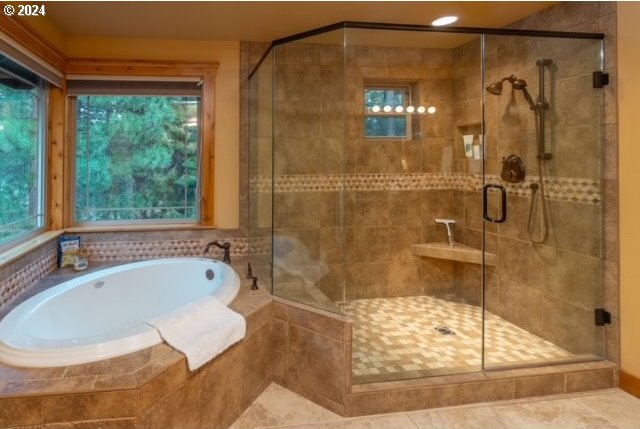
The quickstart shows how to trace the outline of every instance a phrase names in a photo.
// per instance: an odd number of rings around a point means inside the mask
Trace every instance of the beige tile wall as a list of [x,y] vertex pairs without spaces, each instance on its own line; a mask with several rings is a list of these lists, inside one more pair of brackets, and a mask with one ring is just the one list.
[[290,389],[339,414],[344,415],[346,397],[351,388],[351,342],[352,324],[344,318],[276,298],[274,304],[273,339],[273,373],[275,381]]
[[[544,245],[530,244],[526,228],[530,197],[512,194],[508,199],[509,215],[507,222],[498,226],[486,224],[488,250],[499,255],[498,267],[487,269],[486,303],[489,310],[575,353],[603,354],[604,329],[593,326],[593,309],[603,304],[603,273],[607,299],[606,305],[614,314],[614,326],[606,328],[607,358],[617,361],[617,280],[617,242],[617,199],[615,191],[617,144],[615,133],[615,113],[611,113],[608,101],[615,92],[615,70],[608,70],[612,75],[612,83],[603,90],[591,88],[591,72],[599,68],[599,44],[591,40],[534,39],[515,37],[488,37],[486,41],[487,57],[487,83],[512,74],[526,79],[534,98],[538,92],[536,58],[550,58],[555,62],[550,71],[554,83],[545,89],[551,104],[548,116],[547,146],[555,158],[547,162],[547,175],[597,180],[604,186],[604,197],[595,204],[549,200],[550,236]],[[502,96],[486,95],[488,147],[486,170],[491,173],[499,172],[501,158],[511,153],[521,154],[530,173],[536,174],[536,150],[533,116],[520,93],[513,93],[506,84]],[[558,4],[513,26],[524,29],[604,32],[606,36],[605,48],[615,40],[615,7],[594,2],[571,2]],[[472,220],[473,212],[479,213],[480,193],[465,193],[466,237],[468,244],[480,244],[480,225]],[[476,284],[480,277],[479,268],[467,264],[460,294],[479,304],[480,296]],[[605,49],[605,64],[615,64],[615,52]],[[460,47],[459,50],[475,52],[476,45]],[[469,99],[464,88],[456,97]],[[604,102],[604,112],[600,113],[601,98]]]
[[[458,221],[457,239],[479,248],[482,242],[481,193],[467,188],[433,189],[368,186],[353,189],[350,183],[377,175],[456,174],[480,174],[482,164],[464,158],[461,134],[480,134],[480,40],[476,39],[452,51],[352,46],[343,54],[337,46],[302,43],[279,48],[276,54],[276,78],[285,83],[276,88],[275,218],[276,235],[282,242],[281,266],[294,267],[291,271],[276,267],[276,278],[283,282],[306,279],[302,284],[317,286],[329,300],[454,292],[479,305],[481,277],[480,267],[412,257],[408,250],[409,244],[422,241],[445,241],[444,229],[432,223],[434,216],[453,217]],[[613,325],[606,328],[607,358],[618,361],[617,162],[615,51],[615,4],[591,2],[562,3],[513,25],[513,28],[605,32],[605,68],[611,75],[611,84],[603,90],[590,89],[590,72],[597,67],[597,43],[592,41],[489,37],[487,41],[487,82],[514,73],[527,79],[532,95],[537,95],[537,71],[534,60],[542,56],[554,59],[553,84],[546,93],[553,101],[549,114],[551,125],[547,138],[555,159],[547,163],[547,188],[551,218],[551,236],[545,247],[530,244],[526,229],[529,206],[529,186],[509,187],[509,221],[501,226],[486,224],[486,248],[503,260],[497,266],[487,268],[486,302],[490,310],[577,353],[601,353],[602,329],[592,326],[593,306],[602,299],[601,277],[605,277],[605,305],[614,315]],[[423,118],[424,137],[410,141],[366,141],[362,136],[362,85],[368,79],[390,79],[417,82],[421,96],[438,107],[438,116]],[[521,153],[527,164],[529,178],[535,179],[535,132],[532,114],[519,93],[511,94],[507,84],[502,97],[487,96],[487,181],[497,182],[502,155]],[[602,125],[595,122],[601,95],[603,99]],[[584,91],[592,95],[589,102],[573,102]],[[252,176],[259,189],[262,174],[269,176],[268,169]],[[271,193],[259,210],[270,213]],[[337,71],[345,61],[346,81]],[[600,158],[604,158],[603,174],[599,173]],[[338,95],[347,100],[341,108]],[[452,162],[442,154],[452,152]],[[342,149],[344,164],[338,166]],[[597,262],[604,256],[604,267]]]
[[[443,163],[442,150],[452,151],[452,106],[445,101],[451,98],[451,51],[434,49],[350,47],[345,56],[341,46],[300,43],[276,48],[275,127],[274,180],[303,174],[319,176],[334,174],[395,174],[394,178],[419,173],[453,173],[453,163]],[[409,245],[424,240],[446,240],[446,233],[432,221],[435,216],[462,219],[460,193],[425,190],[397,190],[384,186],[375,191],[347,190],[341,177],[342,187],[321,192],[314,189],[277,192],[274,196],[274,233],[278,242],[274,273],[276,282],[288,283],[297,281],[317,287],[331,300],[412,295],[452,289],[453,267],[452,263],[415,258],[408,252]],[[422,137],[409,141],[365,140],[363,136],[363,107],[364,82],[382,79],[412,83],[417,89],[414,102],[438,107],[437,115],[419,118]]]

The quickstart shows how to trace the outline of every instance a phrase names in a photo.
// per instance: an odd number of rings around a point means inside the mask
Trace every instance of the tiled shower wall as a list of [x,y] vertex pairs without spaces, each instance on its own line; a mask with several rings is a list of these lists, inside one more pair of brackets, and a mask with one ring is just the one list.
[[[461,192],[441,191],[449,183],[457,182],[453,160],[452,112],[452,51],[443,49],[348,47],[346,58],[341,45],[298,43],[276,49],[274,156],[275,186],[274,222],[276,246],[276,283],[292,282],[301,279],[316,286],[331,300],[414,295],[450,290],[454,282],[452,262],[414,258],[410,252],[410,245],[422,241],[445,241],[445,228],[434,223],[435,217],[447,217],[462,221]],[[363,134],[363,85],[367,82],[379,82],[383,79],[389,83],[409,82],[414,86],[413,103],[436,106],[439,113],[418,119],[421,137],[413,140],[367,140]],[[446,148],[452,152],[445,164],[439,153]],[[259,188],[260,182],[257,178],[254,185]]]
[[[615,70],[608,69],[615,61],[615,52],[605,49],[605,67],[611,75],[612,83],[604,89],[592,89],[591,72],[599,68],[599,44],[591,40],[532,39],[517,37],[487,37],[487,83],[514,74],[526,79],[534,98],[538,92],[536,63],[537,58],[551,58],[554,63],[550,70],[554,82],[545,89],[551,104],[548,116],[547,146],[554,158],[546,163],[547,183],[560,177],[572,187],[602,185],[605,195],[599,195],[590,190],[565,201],[547,197],[550,220],[550,237],[543,245],[531,244],[527,232],[530,196],[510,193],[508,199],[509,215],[506,223],[498,225],[485,223],[487,250],[498,255],[497,267],[487,267],[485,297],[486,308],[500,316],[577,354],[601,354],[603,329],[593,325],[593,310],[602,303],[604,268],[606,306],[614,315],[614,326],[607,328],[607,355],[617,362],[617,303],[611,299],[617,292],[617,214],[615,206],[617,139],[615,133]],[[535,128],[532,114],[522,96],[506,86],[500,97],[486,96],[488,148],[486,169],[489,174],[499,174],[501,157],[516,153],[522,156],[530,174],[537,176],[536,163]],[[593,2],[559,4],[516,24],[516,28],[597,32],[606,33],[606,47],[615,46],[615,6]],[[465,196],[465,223],[467,244],[478,246],[481,241],[481,224],[475,215],[481,208],[480,192],[467,192]],[[479,303],[480,298],[477,286],[482,274],[478,267],[466,265],[460,294],[472,302]],[[459,48],[458,58],[476,50],[478,46],[470,44]],[[464,89],[455,95],[459,100],[471,98]],[[602,96],[605,111],[599,114]],[[605,231],[602,236],[603,206]],[[600,162],[605,159],[603,174]],[[499,183],[490,176],[489,182]]]
[[[289,45],[277,51],[276,92],[276,144],[275,215],[276,235],[292,237],[307,253],[297,260],[298,276],[312,280],[331,300],[455,291],[472,302],[480,303],[480,268],[447,263],[427,262],[410,254],[409,245],[421,241],[445,241],[444,229],[432,223],[432,217],[453,217],[459,222],[455,238],[479,249],[481,242],[481,196],[478,185],[467,186],[469,181],[477,180],[482,163],[463,158],[461,134],[480,134],[480,41],[472,40],[464,46],[453,50],[351,46],[343,57],[339,46],[304,44]],[[530,183],[508,187],[510,222],[500,226],[488,225],[487,248],[501,257],[502,263],[488,270],[487,303],[490,310],[577,353],[598,352],[582,345],[599,342],[602,329],[590,328],[601,274],[597,259],[603,251],[606,306],[614,315],[613,325],[606,328],[607,358],[618,362],[617,163],[615,49],[615,2],[563,2],[512,26],[523,29],[605,32],[605,70],[611,74],[611,85],[592,93],[592,102],[602,94],[604,107],[601,137],[596,122],[586,120],[588,116],[598,117],[596,103],[571,104],[595,67],[584,70],[585,61],[592,60],[594,42],[564,42],[532,43],[523,38],[488,38],[487,81],[515,73],[528,80],[532,94],[537,95],[536,59],[541,56],[554,58],[562,64],[551,72],[559,85],[546,95],[563,102],[551,109],[554,133],[549,138],[554,160],[548,163],[546,187],[552,220],[552,237],[547,246],[531,246],[526,233]],[[410,142],[363,140],[362,105],[362,83],[369,79],[419,83],[421,101],[438,107],[437,115],[424,117],[423,136]],[[487,181],[497,183],[501,156],[518,152],[527,160],[529,180],[536,180],[533,116],[518,94],[511,95],[508,88],[502,96],[487,98],[488,118]],[[268,174],[252,174],[252,188],[260,195],[260,188],[272,189]],[[513,117],[522,121],[514,126],[503,114],[515,106]],[[600,237],[599,214],[604,204],[604,237]],[[598,157],[604,158],[604,173],[599,176]],[[344,83],[338,69],[343,65],[347,71]],[[339,95],[344,95],[345,105],[339,104]],[[583,334],[575,335],[576,325]]]

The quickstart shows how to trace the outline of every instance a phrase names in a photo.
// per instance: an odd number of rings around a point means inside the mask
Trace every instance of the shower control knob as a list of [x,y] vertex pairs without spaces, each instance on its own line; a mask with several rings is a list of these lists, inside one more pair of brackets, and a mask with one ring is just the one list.
[[512,154],[507,157],[502,159],[502,163],[501,178],[505,181],[512,183],[519,183],[524,181],[525,177],[525,168],[524,163],[518,155]]

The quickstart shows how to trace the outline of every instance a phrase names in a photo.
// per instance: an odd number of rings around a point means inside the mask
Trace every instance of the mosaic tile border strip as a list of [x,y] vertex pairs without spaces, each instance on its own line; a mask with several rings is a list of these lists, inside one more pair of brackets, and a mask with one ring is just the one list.
[[11,275],[0,283],[0,312],[16,299],[27,289],[41,279],[57,268],[57,252],[54,250],[37,259],[23,268]]
[[[545,179],[545,193],[548,198],[552,200],[565,201],[590,204],[600,204],[601,198],[600,182],[589,179],[581,178],[549,177]],[[509,193],[523,197],[529,197],[531,194],[530,184],[538,182],[538,176],[531,176],[522,183],[516,184],[503,184]],[[500,178],[496,175],[489,175],[486,182],[493,183],[500,183]],[[480,190],[482,185],[480,185],[474,190]]]
[[[344,175],[340,174],[326,175],[284,175],[277,178],[275,186],[275,193],[298,192],[374,191],[423,190],[447,190],[478,191],[482,190],[482,176],[477,174],[457,173],[414,173],[410,174],[362,174]],[[552,200],[575,202],[589,204],[599,204],[602,198],[599,181],[585,178],[547,177],[545,181],[545,191],[548,198]],[[511,194],[523,197],[531,196],[530,184],[538,181],[538,176],[528,176],[524,183],[514,184],[503,183],[498,175],[488,175],[484,177],[486,183],[502,183]],[[250,190],[254,192],[267,193],[272,191],[272,178],[263,176],[255,176],[250,178]]]
[[[401,174],[358,174],[348,175],[338,174],[316,175],[282,175],[277,178],[275,192],[316,192],[350,190],[374,191],[379,190],[412,190],[435,189],[458,189],[463,190],[470,186],[469,182],[472,176],[467,174],[459,173],[423,173]],[[260,176],[250,177],[250,189],[259,192],[269,192],[272,188],[272,181],[270,177]]]
[[[92,261],[106,261],[133,260],[172,257],[191,257],[202,256],[204,247],[212,239],[193,239],[191,240],[166,240],[162,241],[154,240],[144,241],[140,240],[130,241],[86,241],[82,243],[81,254]],[[229,241],[231,245],[231,256],[248,256],[250,244],[248,238],[219,238],[220,241]],[[218,253],[213,252],[212,256],[216,257]]]

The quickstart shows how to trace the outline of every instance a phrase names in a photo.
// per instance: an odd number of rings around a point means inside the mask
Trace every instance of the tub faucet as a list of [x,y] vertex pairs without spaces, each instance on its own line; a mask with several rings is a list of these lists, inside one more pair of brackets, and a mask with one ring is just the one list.
[[451,219],[435,219],[436,224],[437,223],[441,223],[445,225],[447,229],[447,235],[449,247],[454,245],[454,239],[453,226],[451,226],[456,224],[455,220]]
[[230,249],[231,245],[229,242],[225,242],[221,244],[217,241],[212,241],[207,244],[204,251],[204,255],[207,255],[209,252],[211,247],[214,246],[224,250],[223,261],[224,263],[231,264],[230,253]]

